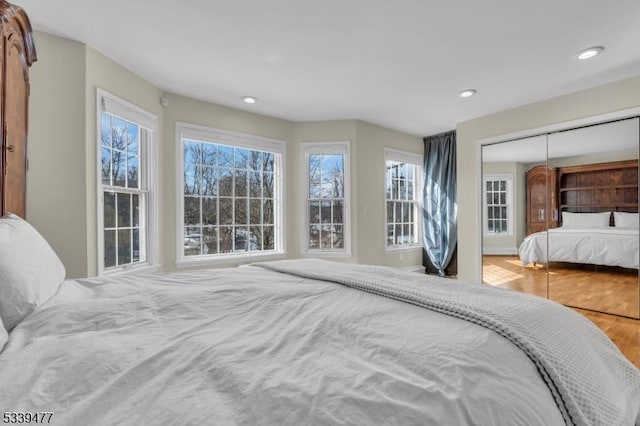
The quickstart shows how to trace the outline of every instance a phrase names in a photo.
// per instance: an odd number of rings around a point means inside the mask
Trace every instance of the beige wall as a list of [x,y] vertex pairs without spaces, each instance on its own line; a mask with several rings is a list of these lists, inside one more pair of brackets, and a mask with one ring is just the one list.
[[459,156],[457,160],[458,176],[458,211],[459,217],[458,230],[459,240],[458,253],[459,277],[463,279],[478,279],[480,270],[480,239],[478,214],[480,193],[479,191],[480,165],[478,144],[480,140],[523,131],[640,106],[640,76],[638,76],[552,99],[504,111],[457,124],[457,139]]
[[29,169],[27,177],[27,218],[50,243],[65,265],[68,277],[81,277],[87,274],[87,225],[86,204],[85,123],[87,112],[85,101],[85,47],[81,44],[37,31],[34,36],[39,60],[33,64],[30,73],[31,92],[30,97],[28,147]]

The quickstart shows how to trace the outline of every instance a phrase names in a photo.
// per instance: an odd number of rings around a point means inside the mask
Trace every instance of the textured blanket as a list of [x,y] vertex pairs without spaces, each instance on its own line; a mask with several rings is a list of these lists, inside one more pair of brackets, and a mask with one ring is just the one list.
[[476,323],[494,331],[510,341],[524,352],[536,366],[552,394],[567,424],[572,425],[640,425],[640,371],[628,361],[602,331],[584,317],[554,302],[517,292],[475,285],[462,285],[458,282],[436,277],[404,272],[391,268],[377,266],[341,264],[313,259],[303,259],[260,263],[254,265],[271,270],[307,278],[330,281],[408,303]]

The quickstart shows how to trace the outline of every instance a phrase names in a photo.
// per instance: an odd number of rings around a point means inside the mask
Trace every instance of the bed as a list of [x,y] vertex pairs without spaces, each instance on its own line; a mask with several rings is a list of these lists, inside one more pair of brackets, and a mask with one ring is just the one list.
[[563,211],[563,226],[531,234],[525,238],[518,250],[519,256],[523,265],[552,262],[562,262],[588,264],[638,269],[639,265],[639,248],[638,213],[614,212],[614,226],[609,226],[609,212],[599,213],[583,213],[570,215]]
[[[640,425],[640,373],[594,324],[566,307],[537,297],[501,289],[378,266],[341,264],[312,258],[259,263],[233,268],[67,280],[61,260],[38,231],[19,215],[2,203],[0,223],[0,402],[4,423],[47,423],[63,425],[445,425]],[[2,186],[1,200],[24,198],[25,185]],[[14,170],[26,168],[26,157],[7,156]]]

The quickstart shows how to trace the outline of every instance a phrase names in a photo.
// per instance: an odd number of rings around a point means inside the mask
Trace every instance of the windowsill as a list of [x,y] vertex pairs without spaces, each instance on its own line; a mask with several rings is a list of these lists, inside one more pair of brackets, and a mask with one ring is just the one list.
[[212,266],[238,264],[250,263],[256,261],[277,260],[286,258],[286,252],[270,252],[268,253],[234,254],[212,257],[201,256],[195,257],[183,258],[175,262],[176,268],[180,269],[203,266]]
[[158,272],[162,266],[158,264],[152,264],[144,263],[146,264],[132,265],[134,266],[122,267],[117,269],[102,271],[101,277],[122,275],[127,274],[141,274]]
[[422,245],[408,245],[406,246],[396,246],[388,247],[390,246],[385,247],[385,253],[390,254],[400,252],[415,251],[422,250]]

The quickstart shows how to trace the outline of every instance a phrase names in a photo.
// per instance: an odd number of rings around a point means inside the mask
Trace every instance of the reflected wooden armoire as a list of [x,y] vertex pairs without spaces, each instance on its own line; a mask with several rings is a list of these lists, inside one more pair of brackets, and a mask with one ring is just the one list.
[[0,59],[2,63],[0,69],[0,110],[2,141],[2,155],[0,163],[0,184],[2,188],[0,200],[0,216],[10,211],[24,218],[26,211],[27,136],[28,122],[29,68],[36,59],[36,55],[31,26],[29,19],[24,10],[3,0],[0,0],[0,28],[2,36]]
[[527,192],[527,207],[526,211],[527,227],[527,235],[537,232],[544,231],[558,226],[557,175],[557,169],[542,165],[531,168],[526,174]]

